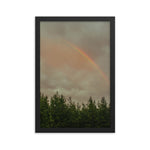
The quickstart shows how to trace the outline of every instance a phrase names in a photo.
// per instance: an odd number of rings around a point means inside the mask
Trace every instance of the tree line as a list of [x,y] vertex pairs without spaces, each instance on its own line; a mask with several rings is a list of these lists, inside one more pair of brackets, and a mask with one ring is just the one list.
[[73,102],[72,103],[71,97],[67,100],[63,95],[59,95],[57,91],[57,93],[53,95],[49,101],[47,96],[40,94],[40,127],[43,128],[109,128],[111,124],[110,119],[110,110],[111,112],[110,104],[108,105],[104,97],[96,104],[96,102],[90,97],[87,104],[82,103],[81,106],[78,102],[77,104]]

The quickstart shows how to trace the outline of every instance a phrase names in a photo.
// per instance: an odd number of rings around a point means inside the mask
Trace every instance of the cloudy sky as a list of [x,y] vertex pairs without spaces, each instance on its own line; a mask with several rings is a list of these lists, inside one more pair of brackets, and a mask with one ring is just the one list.
[[72,100],[76,102],[87,102],[90,96],[96,100],[100,100],[103,95],[109,102],[110,96],[110,88],[109,84],[110,70],[110,22],[41,22],[40,25],[40,84],[41,92],[49,97],[53,96],[57,91],[67,97],[72,97]]

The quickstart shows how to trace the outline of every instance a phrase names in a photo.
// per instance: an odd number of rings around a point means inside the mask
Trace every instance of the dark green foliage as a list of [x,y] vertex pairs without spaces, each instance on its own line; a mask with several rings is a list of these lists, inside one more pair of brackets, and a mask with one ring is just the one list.
[[43,95],[40,96],[40,124],[41,128],[109,128],[110,126],[110,105],[108,106],[104,97],[102,97],[101,101],[97,104],[93,101],[91,96],[87,104],[82,104],[82,106],[79,105],[72,102],[71,98],[70,97],[68,101],[63,95],[59,95],[58,92],[51,98],[50,102],[48,102],[48,97]]
[[49,123],[49,118],[50,118],[49,116],[50,112],[49,114],[49,108],[48,101],[46,100],[48,100],[47,96],[41,95],[40,96],[40,124],[41,128],[48,128],[50,124]]

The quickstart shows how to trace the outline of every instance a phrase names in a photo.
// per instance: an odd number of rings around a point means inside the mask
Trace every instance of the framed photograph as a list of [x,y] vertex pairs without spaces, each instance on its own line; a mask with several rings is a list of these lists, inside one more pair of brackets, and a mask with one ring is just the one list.
[[36,106],[35,119],[35,132],[115,132],[115,17],[35,17],[35,34],[36,68],[36,85],[35,108]]

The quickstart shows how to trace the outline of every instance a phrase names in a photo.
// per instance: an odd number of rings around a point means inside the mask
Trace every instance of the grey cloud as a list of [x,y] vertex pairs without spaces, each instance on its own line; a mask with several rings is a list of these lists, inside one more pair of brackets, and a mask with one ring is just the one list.
[[[62,65],[59,69],[53,67],[46,63],[47,61],[51,62],[51,60],[47,60],[42,54],[45,53],[47,56],[49,51],[51,50],[46,47],[54,40],[60,44],[64,39],[69,41],[86,52],[101,68],[105,72],[109,79],[110,70],[109,72],[110,62],[110,56],[109,33],[110,35],[109,26],[108,22],[97,23],[99,22],[41,22],[41,46],[44,42],[44,44],[41,49],[41,91],[46,94],[50,97],[58,90],[67,96],[72,96],[72,98],[79,102],[86,100],[91,96],[95,98],[95,99],[99,99],[100,97],[105,96],[109,100],[110,93],[109,88],[101,77],[97,72],[92,72],[85,69],[79,68],[74,68],[69,65]],[[73,66],[77,65],[72,62]],[[59,50],[63,52],[63,49]],[[74,63],[78,63],[78,61]],[[53,55],[52,53],[49,54]]]

